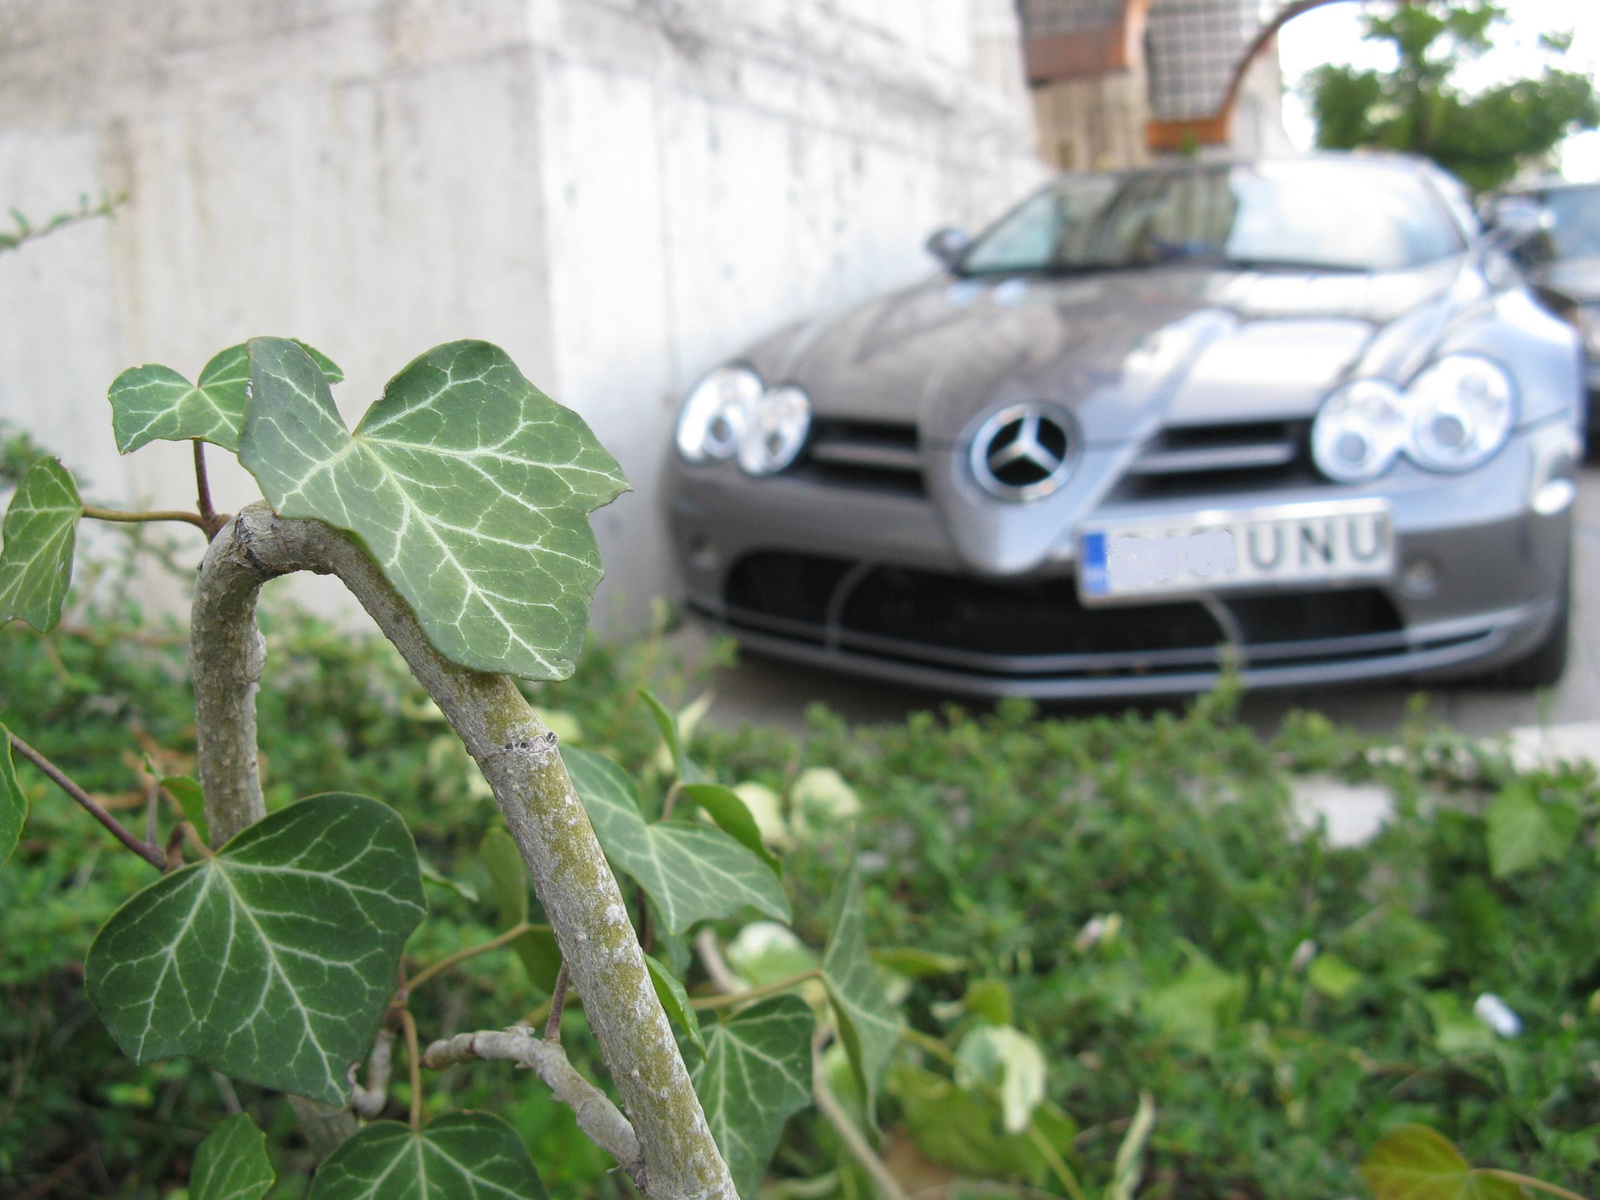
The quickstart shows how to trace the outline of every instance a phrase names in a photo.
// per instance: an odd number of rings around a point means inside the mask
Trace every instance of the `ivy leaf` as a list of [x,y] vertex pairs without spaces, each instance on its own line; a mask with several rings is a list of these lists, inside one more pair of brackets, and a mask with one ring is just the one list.
[[480,1112],[457,1112],[438,1117],[418,1132],[396,1121],[375,1121],[344,1142],[319,1168],[309,1193],[309,1200],[547,1200],[547,1194],[519,1133],[500,1117]]
[[71,581],[77,526],[83,510],[74,479],[57,458],[43,458],[32,466],[16,489],[0,528],[0,626],[19,618],[40,632],[48,632],[59,623],[63,603]]
[[321,372],[301,348],[283,338],[250,341],[251,397],[238,446],[241,461],[256,477],[273,508],[283,516],[315,518],[356,535],[413,610],[432,644],[449,659],[473,669],[538,679],[569,677],[585,631],[590,599],[601,574],[599,553],[586,516],[628,488],[620,469],[579,417],[534,389],[500,348],[475,340],[449,343],[422,355],[393,378],[352,434],[346,430]]
[[1523,1190],[1505,1180],[1473,1170],[1454,1145],[1440,1134],[1424,1125],[1406,1124],[1394,1129],[1375,1145],[1360,1166],[1361,1175],[1378,1200],[1521,1200]]
[[784,995],[753,1006],[718,1022],[706,1035],[706,1060],[693,1074],[693,1080],[716,1144],[724,1157],[739,1195],[745,1200],[755,1200],[763,1172],[775,1150],[789,1116],[810,1104],[811,1097],[811,1037],[816,1022],[808,1004],[795,995]]
[[680,980],[654,957],[645,954],[645,960],[656,994],[669,1018],[679,1024],[703,1056],[707,1051],[702,1037],[699,1017],[692,1007],[686,990]]
[[[205,366],[194,385],[173,369],[159,364],[149,364],[125,370],[113,381],[108,396],[113,412],[113,431],[118,449],[124,455],[154,440],[187,440],[195,437],[236,452],[248,394],[249,368],[246,343],[220,350]],[[331,360],[305,344],[297,341],[331,384],[343,381],[343,373]]]
[[330,794],[301,801],[266,817],[231,840],[216,856],[159,879],[124,904],[97,935],[85,966],[89,997],[118,1044],[138,1064],[185,1053],[236,1078],[340,1105],[349,1099],[348,1066],[366,1053],[390,998],[402,944],[424,915],[424,902],[414,845],[402,819],[385,804],[353,794]]
[[166,776],[159,779],[159,786],[165,790],[176,800],[184,814],[184,818],[194,827],[203,842],[210,843],[209,825],[205,813],[202,791],[197,781],[190,776]]
[[1519,782],[1509,786],[1499,793],[1486,811],[1487,839],[1491,870],[1495,878],[1502,879],[1545,861],[1559,862],[1575,836],[1582,819],[1578,811],[1569,804],[1542,801],[1531,785]]
[[[529,895],[527,870],[515,841],[503,826],[492,826],[480,843],[479,854],[490,873],[498,905],[500,927],[506,931],[529,920]],[[554,993],[562,960],[559,947],[551,930],[529,930],[511,943],[532,983],[546,993]]]
[[276,1178],[265,1148],[265,1137],[248,1114],[240,1113],[225,1120],[205,1138],[197,1150],[189,1188],[190,1200],[260,1200],[274,1184]]
[[14,852],[29,811],[29,804],[15,771],[9,733],[4,725],[0,723],[0,866],[4,865]]
[[641,689],[638,694],[645,701],[658,727],[671,760],[675,777],[681,781],[688,780],[688,762],[677,720],[648,690]]
[[822,964],[823,980],[834,1009],[840,1035],[870,1116],[874,1113],[878,1081],[901,1037],[899,1016],[886,997],[883,980],[866,946],[865,914],[857,868],[852,853],[849,867],[836,883],[832,901],[832,931]]
[[727,917],[746,905],[785,922],[790,918],[788,902],[779,879],[761,859],[722,831],[697,824],[670,821],[646,823],[631,779],[611,761],[590,752],[569,748],[562,752],[575,788],[584,805],[606,855],[618,869],[632,877],[648,893],[671,934],[682,933],[701,920]]
[[712,783],[696,783],[683,786],[682,795],[704,810],[721,829],[754,853],[776,873],[781,876],[781,863],[765,844],[759,827],[744,800],[732,789]]

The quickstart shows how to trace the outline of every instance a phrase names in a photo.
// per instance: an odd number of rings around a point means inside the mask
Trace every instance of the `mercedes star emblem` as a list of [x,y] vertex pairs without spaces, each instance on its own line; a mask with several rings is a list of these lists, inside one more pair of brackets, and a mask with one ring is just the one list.
[[985,419],[971,442],[970,465],[975,480],[990,494],[1009,501],[1025,501],[1045,496],[1057,489],[1071,474],[1074,443],[1067,417],[1043,405],[1027,403],[1008,406]]

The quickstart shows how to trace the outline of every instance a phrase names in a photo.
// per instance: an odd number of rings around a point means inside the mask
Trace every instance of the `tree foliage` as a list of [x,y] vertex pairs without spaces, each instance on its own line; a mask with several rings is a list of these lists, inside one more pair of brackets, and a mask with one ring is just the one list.
[[[1600,126],[1600,100],[1589,77],[1548,63],[1539,77],[1519,79],[1469,95],[1453,82],[1458,64],[1491,48],[1494,25],[1505,17],[1505,9],[1487,0],[1419,0],[1388,13],[1366,15],[1364,37],[1393,47],[1397,66],[1385,71],[1330,64],[1315,69],[1306,81],[1317,126],[1317,146],[1326,149],[1382,148],[1428,156],[1479,190],[1496,188],[1524,166],[1539,162],[1569,133]],[[1541,40],[1552,56],[1563,53],[1570,39],[1552,34]]]

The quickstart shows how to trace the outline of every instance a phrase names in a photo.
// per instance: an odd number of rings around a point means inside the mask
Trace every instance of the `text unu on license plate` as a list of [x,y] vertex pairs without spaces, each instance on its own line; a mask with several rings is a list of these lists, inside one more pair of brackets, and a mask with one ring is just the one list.
[[1380,502],[1353,503],[1202,514],[1186,525],[1108,524],[1083,531],[1080,544],[1080,590],[1086,599],[1203,591],[1304,581],[1332,581],[1383,578],[1393,574],[1394,550],[1388,512]]

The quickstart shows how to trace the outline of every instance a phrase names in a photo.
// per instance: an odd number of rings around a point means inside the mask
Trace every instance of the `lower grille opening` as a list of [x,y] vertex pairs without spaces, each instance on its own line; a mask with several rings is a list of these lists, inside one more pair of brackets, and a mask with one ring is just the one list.
[[791,622],[800,622],[822,626],[827,618],[829,602],[839,584],[855,564],[849,560],[778,552],[757,552],[741,558],[730,572],[725,585],[724,598],[729,606],[749,613]]
[[1220,597],[1209,603],[1184,600],[1100,607],[1084,607],[1071,577],[999,582],[909,568],[871,565],[836,557],[764,550],[740,558],[725,581],[723,619],[733,626],[879,658],[991,675],[1071,677],[1162,674],[1215,668],[1215,649],[1236,629],[1247,664],[1268,667],[1392,654],[1408,648],[1403,620],[1388,596],[1377,587]]
[[1203,606],[1190,602],[1156,604],[1124,609],[1089,609],[1079,604],[1074,581],[1067,579],[1001,584],[897,568],[875,568],[867,574],[845,602],[840,621],[843,631],[925,644],[970,653],[1015,656],[1137,653],[1167,650],[1211,648],[1224,639],[1220,627]]
[[1289,642],[1311,638],[1342,638],[1401,632],[1405,626],[1389,597],[1379,589],[1364,588],[1318,592],[1265,595],[1227,599],[1226,604],[1237,620],[1245,645]]

